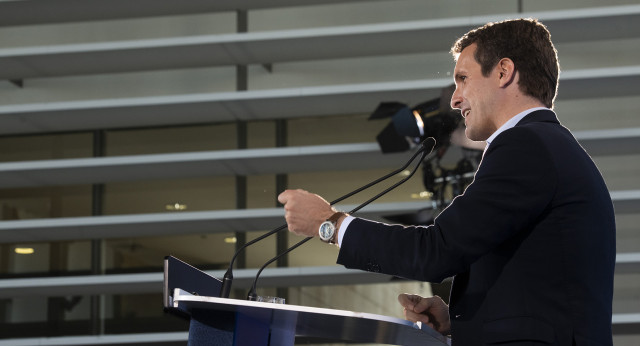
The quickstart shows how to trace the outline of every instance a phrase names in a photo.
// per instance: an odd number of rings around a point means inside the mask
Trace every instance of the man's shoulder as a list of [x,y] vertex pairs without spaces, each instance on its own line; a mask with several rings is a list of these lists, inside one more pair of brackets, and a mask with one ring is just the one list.
[[501,140],[515,140],[520,142],[526,139],[530,140],[534,138],[538,140],[542,141],[553,133],[556,133],[565,135],[570,134],[570,131],[561,124],[554,111],[547,109],[537,110],[529,114],[522,119],[513,127],[503,132]]
[[540,109],[532,112],[523,117],[514,127],[527,126],[525,125],[538,124],[542,123],[560,125],[560,123],[555,112],[549,109]]
[[490,147],[496,147],[504,144],[525,146],[537,144],[541,144],[544,137],[544,133],[548,132],[547,126],[540,122],[529,122],[524,124],[520,124],[504,131],[495,138]]

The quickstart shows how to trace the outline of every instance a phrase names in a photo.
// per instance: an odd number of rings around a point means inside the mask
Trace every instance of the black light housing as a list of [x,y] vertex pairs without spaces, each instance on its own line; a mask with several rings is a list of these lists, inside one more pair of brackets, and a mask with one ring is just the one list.
[[448,143],[450,135],[459,124],[461,117],[459,111],[450,108],[449,101],[453,90],[451,86],[442,90],[441,97],[410,107],[404,103],[396,102],[381,102],[370,116],[368,120],[391,118],[391,122],[377,135],[376,139],[383,153],[389,153],[407,151],[414,145],[421,142],[428,137],[434,137],[436,141],[436,149]]

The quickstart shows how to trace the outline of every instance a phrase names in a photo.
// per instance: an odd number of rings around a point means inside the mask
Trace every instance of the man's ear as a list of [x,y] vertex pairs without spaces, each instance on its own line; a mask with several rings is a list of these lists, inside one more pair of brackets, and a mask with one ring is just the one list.
[[503,58],[497,63],[496,67],[499,78],[499,83],[500,87],[505,87],[509,85],[515,80],[516,74],[515,66],[512,60],[508,58]]

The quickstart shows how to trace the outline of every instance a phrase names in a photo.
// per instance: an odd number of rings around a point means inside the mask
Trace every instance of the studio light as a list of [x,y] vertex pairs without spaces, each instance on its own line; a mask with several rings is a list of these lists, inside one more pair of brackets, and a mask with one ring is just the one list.
[[400,102],[381,102],[370,116],[368,120],[391,118],[391,120],[381,132],[375,137],[383,153],[390,153],[406,151],[416,144],[421,142],[428,137],[434,137],[436,141],[436,149],[449,143],[450,136],[460,122],[461,118],[459,111],[450,109],[449,103],[453,90],[452,86],[442,89],[441,96],[442,97],[421,103],[412,107]]

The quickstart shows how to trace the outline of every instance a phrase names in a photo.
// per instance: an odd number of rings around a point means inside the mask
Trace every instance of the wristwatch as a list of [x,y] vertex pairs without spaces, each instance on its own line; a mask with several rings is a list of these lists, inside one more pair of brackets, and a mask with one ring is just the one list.
[[322,241],[326,243],[332,244],[336,244],[337,242],[336,236],[337,234],[336,224],[340,217],[347,214],[340,212],[336,212],[328,219],[321,224],[319,228],[319,236]]

